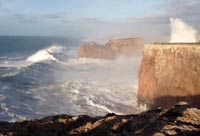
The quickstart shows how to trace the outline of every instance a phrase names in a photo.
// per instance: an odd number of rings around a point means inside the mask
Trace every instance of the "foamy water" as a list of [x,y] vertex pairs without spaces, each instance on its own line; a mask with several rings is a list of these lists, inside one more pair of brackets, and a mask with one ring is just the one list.
[[84,114],[92,116],[100,116],[112,112],[119,114],[137,113],[143,111],[145,107],[138,107],[137,102],[137,76],[141,57],[132,59],[124,58],[120,58],[114,61],[110,60],[91,59],[71,57],[65,57],[74,53],[74,48],[70,53],[70,48],[59,45],[53,45],[51,46],[37,51],[29,56],[16,59],[12,59],[8,60],[7,58],[3,57],[0,63],[0,88],[0,119],[6,121],[15,121],[27,119],[31,119],[43,117],[48,115],[63,114],[77,115]]
[[58,53],[62,51],[63,47],[59,45],[54,45],[48,48],[37,51],[36,53],[28,57],[27,60],[29,62],[38,62],[48,60],[58,61],[53,55],[54,53]]

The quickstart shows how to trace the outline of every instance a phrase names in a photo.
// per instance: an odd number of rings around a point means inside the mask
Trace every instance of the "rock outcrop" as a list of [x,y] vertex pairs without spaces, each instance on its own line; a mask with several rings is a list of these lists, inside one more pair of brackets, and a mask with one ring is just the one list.
[[48,117],[38,120],[31,121],[27,121],[12,123],[0,122],[0,136],[176,136],[200,136],[200,109],[192,108],[184,103],[180,103],[173,107],[166,109],[160,108],[142,113],[137,115],[121,115],[109,114],[104,117],[99,117],[79,116],[75,117],[67,115],[63,115]]
[[106,43],[106,45],[100,45],[96,43],[92,43],[86,44],[81,46],[79,50],[79,57],[82,58],[91,58],[108,59],[114,59],[121,56],[130,57],[134,56],[141,55],[143,48],[143,43],[141,39],[139,38],[129,38],[125,39],[119,39],[111,40]]
[[138,92],[138,102],[141,104],[146,104],[150,107],[154,108],[160,106],[170,106],[179,101],[186,101],[192,105],[196,107],[200,107],[200,44],[153,44],[151,45],[146,45],[144,50],[144,54],[141,66],[140,67],[139,77]]

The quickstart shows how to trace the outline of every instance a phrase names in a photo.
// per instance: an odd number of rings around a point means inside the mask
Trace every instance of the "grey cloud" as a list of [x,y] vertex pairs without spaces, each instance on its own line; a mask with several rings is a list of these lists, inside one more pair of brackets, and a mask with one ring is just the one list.
[[168,8],[166,9],[168,12],[169,16],[176,17],[180,18],[187,22],[189,24],[193,26],[200,31],[200,15],[199,17],[200,9],[200,1],[198,0],[168,0]]
[[198,15],[200,11],[200,1],[198,0],[169,0],[169,8],[168,8],[171,13],[175,15],[179,16]]
[[[131,24],[132,25],[132,29],[135,25],[137,27],[133,29],[140,35],[146,39],[146,41],[158,41],[162,40],[167,41],[169,38],[170,31],[169,20],[170,17],[175,17],[183,19],[185,22],[191,25],[197,29],[199,32],[200,30],[200,15],[199,17],[200,9],[200,1],[198,0],[167,0],[165,4],[154,7],[163,12],[159,13],[159,12],[153,14],[149,14],[149,15],[136,18],[129,18],[124,21],[124,25],[125,24],[131,28]],[[129,25],[126,24],[125,22],[129,22]]]
[[65,13],[47,13],[45,14],[41,14],[40,17],[46,19],[62,19],[60,20],[67,18],[68,15]]
[[163,8],[165,6],[165,14],[169,17],[177,17],[185,20],[191,23],[196,23],[200,21],[199,15],[200,11],[200,1],[198,0],[168,0],[166,5],[164,5],[163,4]]
[[31,15],[31,16],[26,14],[20,13],[14,13],[4,16],[6,18],[11,20],[16,21],[20,23],[24,23],[22,24],[27,23],[34,23],[38,22],[38,17],[33,15]]
[[66,21],[67,15],[62,14],[58,13],[53,13],[43,14],[27,13],[21,13],[13,12],[13,11],[8,9],[4,9],[3,12],[4,12],[4,16],[2,17],[9,19],[11,19],[17,21],[21,23],[27,23],[25,24],[34,23],[39,23],[52,21],[56,21],[61,22],[65,19]]
[[164,5],[159,5],[159,7],[156,6],[155,8],[161,8],[158,10],[163,9],[161,10],[165,11],[159,14],[150,14],[147,16],[140,17],[138,18],[134,18],[137,22],[144,23],[144,22],[156,24],[164,24],[169,23],[169,18],[172,17],[176,17],[184,19],[193,21],[194,20],[200,20],[199,14],[200,12],[200,1],[198,0],[167,0],[167,3],[162,4]]
[[109,22],[107,21],[105,21],[99,18],[95,17],[87,17],[85,18],[81,18],[76,21],[78,21],[83,23],[96,24],[103,24],[101,25],[105,24],[109,24]]
[[165,24],[169,22],[169,16],[167,15],[150,15],[148,16],[136,18],[129,19],[131,18],[128,19],[131,20],[136,23],[141,23],[156,24],[154,25],[161,24]]
[[165,4],[154,7],[159,10],[158,12],[139,17],[131,17],[123,20],[113,21],[111,22],[103,20],[100,18],[91,17],[79,18],[72,17],[66,13],[44,13],[40,14],[22,13],[15,13],[10,11],[6,12],[10,18],[10,19],[14,19],[19,22],[34,25],[38,22],[38,26],[46,25],[45,28],[49,33],[55,31],[55,32],[64,34],[65,33],[74,33],[74,35],[82,35],[84,38],[93,40],[98,39],[104,38],[123,37],[127,37],[132,36],[141,37],[147,42],[164,41],[168,41],[170,31],[169,24],[169,17],[177,17],[182,19],[188,23],[194,26],[200,31],[200,19],[199,15],[200,11],[200,0],[166,0]]
[[62,16],[58,14],[45,14],[43,15],[42,16],[42,17],[50,19],[60,19]]

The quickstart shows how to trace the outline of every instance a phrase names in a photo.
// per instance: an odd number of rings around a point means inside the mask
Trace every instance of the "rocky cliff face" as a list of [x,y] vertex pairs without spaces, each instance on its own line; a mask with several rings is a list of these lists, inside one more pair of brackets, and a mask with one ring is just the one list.
[[140,69],[139,75],[138,96],[138,101],[143,104],[146,103],[151,107],[166,106],[170,106],[178,101],[183,100],[188,102],[194,106],[200,107],[200,45],[196,44],[155,44],[151,45],[146,45],[144,51],[144,55]]
[[114,59],[115,55],[115,53],[109,48],[102,45],[100,45],[96,43],[90,43],[86,45],[82,45],[79,50],[79,57],[82,58],[92,58],[107,59]]
[[114,59],[121,56],[130,57],[138,55],[141,55],[143,48],[143,44],[141,39],[137,38],[129,38],[125,39],[119,39],[111,40],[106,43],[106,45],[100,45],[96,43],[92,43],[86,44],[81,46],[79,50],[79,57],[83,58],[92,58],[109,59]]

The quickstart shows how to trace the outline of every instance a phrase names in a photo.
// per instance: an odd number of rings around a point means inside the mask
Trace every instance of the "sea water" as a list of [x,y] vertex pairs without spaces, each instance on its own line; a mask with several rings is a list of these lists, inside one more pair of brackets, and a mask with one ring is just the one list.
[[41,118],[50,115],[64,114],[77,115],[102,116],[108,113],[126,114],[137,113],[145,109],[137,106],[137,78],[141,57],[127,58],[119,58],[115,60],[106,60],[82,58],[78,58],[78,49],[81,43],[80,39],[51,37],[35,37],[13,36],[0,36],[0,121],[17,121]]

